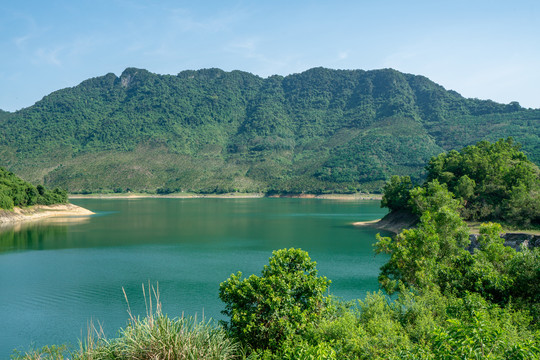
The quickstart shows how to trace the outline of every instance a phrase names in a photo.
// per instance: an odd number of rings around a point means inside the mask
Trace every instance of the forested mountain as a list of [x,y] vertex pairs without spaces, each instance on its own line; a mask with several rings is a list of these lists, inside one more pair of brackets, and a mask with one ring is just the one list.
[[141,69],[128,68],[118,77],[112,74],[87,80],[75,87],[54,92],[32,106],[13,113],[0,112],[0,164],[29,181],[67,188],[71,192],[122,191],[194,191],[199,192],[254,191],[303,192],[347,191],[374,191],[381,188],[391,174],[410,175],[413,179],[422,177],[424,164],[433,156],[450,149],[459,149],[483,139],[493,141],[511,136],[520,144],[530,160],[540,163],[540,110],[524,109],[517,103],[503,104],[475,99],[467,99],[434,83],[425,77],[401,73],[390,69],[369,71],[316,68],[294,75],[263,78],[241,71],[226,72],[216,69],[182,72],[177,75],[157,75]]

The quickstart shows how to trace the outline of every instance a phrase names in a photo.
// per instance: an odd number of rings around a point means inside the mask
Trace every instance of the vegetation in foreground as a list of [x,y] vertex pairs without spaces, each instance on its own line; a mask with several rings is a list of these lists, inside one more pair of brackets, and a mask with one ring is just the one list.
[[[482,226],[479,248],[471,253],[465,249],[468,244],[467,227],[459,215],[459,202],[442,186],[432,194],[414,199],[425,206],[418,228],[403,231],[395,239],[379,237],[375,250],[389,254],[389,261],[383,266],[379,279],[384,290],[395,297],[391,298],[381,291],[369,294],[363,300],[344,302],[327,295],[328,280],[317,275],[316,265],[304,250],[286,249],[275,251],[260,276],[252,275],[246,278],[236,273],[220,285],[220,298],[224,301],[227,320],[219,326],[191,320],[166,318],[160,311],[141,320],[133,318],[114,340],[102,338],[88,340],[69,356],[74,359],[295,359],[540,359],[540,248],[524,248],[519,252],[505,246],[499,236],[501,227],[491,222]],[[18,355],[14,359],[63,359],[63,348],[47,347],[37,351]]]
[[13,359],[42,360],[58,360],[69,359],[78,360],[119,359],[142,360],[152,359],[169,360],[177,359],[202,360],[221,360],[236,359],[240,353],[238,343],[228,335],[222,328],[217,326],[211,321],[199,320],[195,317],[170,318],[162,312],[159,296],[159,288],[148,285],[147,293],[143,285],[143,290],[147,312],[145,318],[134,317],[128,307],[129,319],[126,327],[120,330],[116,338],[108,339],[103,335],[103,331],[93,324],[89,325],[87,337],[79,343],[78,349],[69,348],[65,345],[59,346],[54,345],[24,352],[16,352],[12,357]]
[[49,205],[67,202],[67,192],[58,188],[51,190],[47,189],[41,185],[35,186],[23,180],[0,166],[0,209],[12,210],[14,206],[23,207],[34,205]]
[[[486,150],[494,157],[483,168],[489,176],[474,178],[463,172],[456,182],[470,185],[467,199],[454,196],[447,185],[435,177],[416,189],[401,177],[386,186],[385,204],[401,204],[420,216],[416,228],[404,230],[394,238],[377,236],[375,252],[387,254],[388,260],[381,269],[379,280],[383,291],[369,294],[362,300],[344,302],[327,294],[329,280],[318,275],[315,264],[304,250],[286,249],[275,251],[260,276],[252,275],[244,279],[241,273],[233,274],[219,286],[219,295],[225,306],[224,313],[229,319],[218,325],[182,319],[170,319],[158,312],[141,320],[132,318],[116,339],[90,338],[69,356],[74,359],[240,359],[278,360],[311,359],[540,359],[540,249],[523,246],[519,252],[504,245],[499,224],[491,222],[481,224],[477,248],[469,249],[469,230],[463,218],[468,202],[486,198],[487,194],[478,192],[472,181],[458,180],[466,176],[477,184],[483,184],[480,188],[493,189],[495,179],[499,179],[488,164],[494,164],[505,180],[514,180],[510,195],[529,189],[537,189],[538,169],[518,153],[510,139],[492,145],[483,143],[463,151],[463,156]],[[61,359],[66,352],[62,347],[47,347],[38,351],[15,355],[15,359]],[[457,170],[463,167],[459,153],[451,153]],[[432,160],[429,164],[446,163],[446,154]],[[506,189],[500,179],[498,190],[504,194]],[[505,157],[507,152],[514,155],[508,163]]]

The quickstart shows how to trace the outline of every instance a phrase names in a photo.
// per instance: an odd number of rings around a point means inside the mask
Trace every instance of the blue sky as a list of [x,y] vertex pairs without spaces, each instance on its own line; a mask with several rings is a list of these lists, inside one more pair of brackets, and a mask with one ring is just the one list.
[[502,102],[518,101],[524,107],[540,108],[540,2],[536,0],[490,1],[412,1],[398,0],[344,1],[340,0],[316,1],[291,0],[209,1],[98,0],[88,1],[66,0],[31,1],[3,1],[0,19],[0,109],[12,111],[31,105],[52,91],[77,85],[83,80],[112,72],[119,76],[126,67],[137,67],[161,74],[176,74],[183,70],[215,67],[227,70],[243,70],[265,77],[275,74],[288,75],[319,66],[337,69],[365,69],[393,68],[400,71],[427,76],[434,81],[465,96]]

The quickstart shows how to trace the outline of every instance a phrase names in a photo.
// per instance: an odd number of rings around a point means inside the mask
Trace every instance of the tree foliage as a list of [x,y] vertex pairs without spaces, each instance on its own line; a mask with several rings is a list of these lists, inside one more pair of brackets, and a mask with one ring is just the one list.
[[451,192],[457,195],[464,202],[465,206],[462,213],[466,219],[481,221],[492,220],[501,220],[511,224],[525,226],[540,225],[540,171],[536,165],[529,160],[512,138],[492,143],[483,141],[465,148],[459,152],[453,151],[441,154],[431,159],[427,166],[427,181],[437,180],[446,184]]
[[387,182],[383,188],[383,194],[381,203],[381,207],[386,207],[392,211],[404,209],[406,211],[409,207],[410,194],[409,193],[413,186],[413,185],[409,176],[405,176],[401,177],[397,175],[391,177],[390,182]]
[[404,285],[420,288],[428,288],[437,285],[437,279],[440,271],[450,266],[455,258],[466,252],[465,248],[469,243],[469,232],[466,224],[459,215],[459,204],[445,186],[433,181],[424,188],[416,188],[410,192],[411,196],[410,203],[414,210],[420,214],[420,222],[416,228],[404,230],[394,238],[377,236],[376,252],[391,254],[390,260],[381,268],[379,280],[386,291],[392,293]]
[[529,249],[525,246],[520,253],[504,245],[504,241],[501,237],[502,227],[496,223],[481,224],[476,246],[469,249],[469,229],[460,216],[461,205],[446,188],[435,179],[424,186],[410,191],[410,204],[420,215],[420,222],[416,228],[404,230],[394,238],[377,236],[376,250],[390,255],[388,262],[382,267],[379,279],[384,289],[391,293],[404,287],[413,288],[419,291],[429,291],[436,289],[446,294],[461,297],[474,293],[491,302],[504,306],[514,303],[530,311],[536,321],[540,321],[537,303],[540,296],[539,288],[532,286],[538,280],[540,263],[538,259],[539,248]]
[[220,298],[225,304],[224,314],[230,317],[229,322],[224,324],[227,330],[244,344],[254,349],[266,349],[275,350],[279,348],[283,342],[295,335],[302,334],[319,319],[325,308],[325,292],[330,282],[326,278],[317,276],[316,263],[312,261],[305,251],[291,248],[272,252],[273,256],[269,260],[269,265],[265,265],[261,277],[254,275],[242,280],[242,273],[232,274],[229,279],[220,285]]
[[0,166],[0,209],[12,210],[14,206],[23,207],[39,204],[44,205],[48,205],[67,202],[67,193],[63,190],[56,188],[53,190],[48,190],[41,185],[35,186],[23,180]]
[[[111,74],[87,80],[75,87],[54,92],[31,107],[12,113],[3,113],[0,119],[0,164],[33,182],[66,188],[71,192],[100,192],[122,189],[154,191],[159,188],[185,191],[208,192],[230,191],[325,192],[379,191],[393,174],[410,176],[415,183],[424,176],[423,166],[431,157],[445,150],[464,147],[483,139],[492,140],[511,135],[521,142],[532,160],[540,160],[538,148],[540,110],[524,110],[517,104],[506,105],[474,99],[466,99],[422,77],[387,69],[370,71],[315,68],[299,74],[262,78],[245,72],[210,69],[182,72],[175,76],[154,74],[142,69],[128,68],[119,76]],[[513,201],[525,201],[520,196]]]
[[[387,184],[384,189],[382,206],[386,206],[392,211],[403,209],[410,209],[411,204],[417,208],[417,213],[421,213],[424,209],[422,204],[405,203],[405,199],[411,198],[413,193],[429,189],[432,183],[443,184],[457,199],[463,205],[459,211],[465,220],[480,221],[501,221],[509,225],[525,227],[535,227],[540,226],[540,170],[535,164],[528,160],[526,156],[514,142],[512,138],[491,143],[485,141],[466,147],[460,151],[453,150],[447,153],[442,153],[432,158],[426,166],[427,178],[423,186],[412,189],[408,194],[406,190],[396,190],[400,187],[399,177],[393,178]],[[432,201],[444,201],[444,199],[436,200],[432,197]]]

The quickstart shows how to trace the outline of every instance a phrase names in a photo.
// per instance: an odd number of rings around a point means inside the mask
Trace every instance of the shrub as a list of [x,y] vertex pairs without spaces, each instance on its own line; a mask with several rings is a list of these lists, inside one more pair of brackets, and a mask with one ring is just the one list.
[[316,263],[312,261],[305,251],[291,248],[275,251],[269,261],[269,265],[265,266],[261,277],[253,275],[246,279],[241,279],[242,273],[232,274],[227,281],[220,284],[220,297],[227,307],[222,313],[230,317],[229,322],[222,322],[226,329],[244,344],[254,349],[262,349],[277,350],[284,341],[295,335],[304,333],[308,326],[317,322],[325,307],[325,298],[324,294],[330,282],[324,277],[317,277]]

